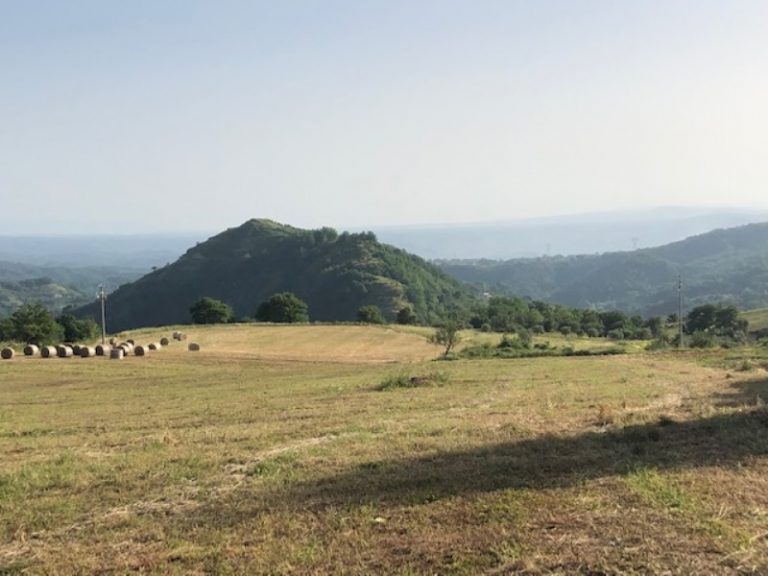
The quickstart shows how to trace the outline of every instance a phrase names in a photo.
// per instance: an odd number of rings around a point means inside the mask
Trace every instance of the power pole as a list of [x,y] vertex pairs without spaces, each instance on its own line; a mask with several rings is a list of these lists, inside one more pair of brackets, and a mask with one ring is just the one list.
[[678,279],[678,326],[679,338],[678,347],[681,348],[683,347],[683,318],[682,314],[683,306],[683,289],[682,276],[680,275]]
[[102,345],[105,345],[106,341],[106,324],[105,307],[106,295],[103,284],[100,284],[98,288],[99,288],[97,295],[100,301],[101,309],[101,323],[102,341]]

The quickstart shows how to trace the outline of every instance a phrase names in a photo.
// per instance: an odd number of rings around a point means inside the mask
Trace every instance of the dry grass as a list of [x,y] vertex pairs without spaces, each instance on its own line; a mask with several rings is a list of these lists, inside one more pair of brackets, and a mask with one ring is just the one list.
[[[436,352],[418,332],[371,327],[233,327],[189,330],[203,351],[191,355],[177,342],[147,357],[114,362],[102,358],[49,360],[18,358],[0,365],[0,573],[313,574],[760,574],[768,572],[768,418],[760,398],[768,398],[766,371],[732,372],[701,355],[639,354],[630,356],[429,362]],[[392,374],[427,375],[438,371],[446,375],[441,385],[376,390]],[[139,343],[157,340],[166,330],[132,334]]]

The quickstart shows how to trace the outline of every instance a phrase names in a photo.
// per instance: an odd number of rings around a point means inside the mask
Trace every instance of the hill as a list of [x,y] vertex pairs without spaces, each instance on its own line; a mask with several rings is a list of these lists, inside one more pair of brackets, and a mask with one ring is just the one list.
[[456,278],[492,292],[518,295],[572,306],[602,309],[616,308],[630,313],[653,314],[671,313],[677,310],[677,275],[683,276],[686,308],[705,302],[723,301],[745,308],[768,307],[768,222],[726,229],[720,229],[655,248],[590,255],[514,259],[503,261],[481,260],[440,262],[442,269]]
[[[471,300],[468,291],[433,265],[402,250],[379,243],[373,233],[337,234],[334,229],[304,230],[266,220],[250,220],[242,225],[225,231],[191,248],[175,262],[156,270],[110,294],[108,304],[108,325],[110,330],[189,322],[189,306],[204,296],[220,299],[232,306],[238,318],[252,316],[259,304],[276,292],[287,291],[294,293],[309,304],[310,318],[314,321],[355,321],[357,310],[364,305],[378,305],[390,320],[403,306],[411,306],[421,322],[436,322],[455,308],[467,307]],[[96,305],[92,304],[77,311],[81,315],[96,315]]]
[[0,261],[0,318],[10,315],[21,305],[36,302],[41,303],[54,314],[60,313],[65,307],[80,306],[93,299],[98,285],[102,283],[109,287],[115,287],[140,277],[143,271],[119,266],[77,266],[71,267],[63,265],[52,266],[23,264],[16,262]]
[[719,228],[729,228],[768,220],[768,211],[735,208],[660,207],[646,210],[635,210],[522,219],[516,221],[412,226],[396,226],[372,228],[380,239],[428,259],[464,259],[481,258],[502,259],[559,255],[591,254],[660,246]]

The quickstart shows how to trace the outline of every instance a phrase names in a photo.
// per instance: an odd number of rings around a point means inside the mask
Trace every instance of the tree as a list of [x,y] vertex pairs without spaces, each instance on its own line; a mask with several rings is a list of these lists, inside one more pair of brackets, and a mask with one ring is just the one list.
[[308,305],[294,294],[289,292],[275,293],[270,299],[260,304],[256,312],[256,319],[263,322],[286,323],[309,322]]
[[64,335],[64,329],[55,320],[45,307],[36,303],[21,306],[10,318],[11,339],[39,345],[46,345],[61,341]]
[[367,305],[359,308],[357,312],[357,320],[362,323],[375,324],[385,324],[385,319],[380,308],[375,305]]
[[461,338],[459,331],[460,329],[458,322],[450,321],[437,328],[434,334],[429,337],[429,342],[437,345],[441,345],[445,347],[443,354],[443,358],[447,358],[449,353],[460,340]]
[[222,301],[208,297],[204,297],[191,306],[189,310],[194,324],[207,324],[226,323],[232,320],[233,316],[233,311],[231,307]]
[[411,306],[405,306],[399,310],[397,316],[397,320],[398,324],[415,324],[417,320],[416,314]]
[[64,314],[56,320],[62,327],[64,331],[64,341],[71,342],[86,341],[95,338],[99,330],[97,325],[91,318],[80,319],[71,314]]

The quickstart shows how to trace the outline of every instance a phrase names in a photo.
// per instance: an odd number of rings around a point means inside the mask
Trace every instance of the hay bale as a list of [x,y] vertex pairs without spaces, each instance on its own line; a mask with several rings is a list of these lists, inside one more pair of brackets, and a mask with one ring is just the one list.
[[80,351],[82,347],[82,346],[78,344],[74,344],[71,346],[73,353],[73,355],[78,356],[80,355]]
[[147,346],[142,345],[138,345],[134,347],[133,352],[135,356],[143,356],[148,355],[149,350]]
[[83,358],[95,357],[96,355],[96,351],[95,347],[83,346],[81,346],[79,352],[79,356]]
[[112,347],[109,345],[102,345],[100,344],[95,347],[95,352],[97,356],[107,356],[110,354]]
[[118,346],[124,349],[126,355],[134,351],[134,345],[125,341]]
[[172,336],[174,340],[178,340],[181,333],[178,331],[174,331],[172,335]]
[[155,342],[148,344],[148,349],[151,350],[158,350],[162,348],[162,345],[159,343]]
[[57,351],[56,347],[52,346],[46,346],[41,348],[41,357],[43,358],[47,358],[56,357],[57,355]]
[[111,337],[108,342],[109,342],[109,345],[113,347],[117,345],[117,340],[115,337]]
[[15,353],[14,349],[10,347],[5,347],[7,348],[3,348],[0,352],[0,357],[5,360],[9,360],[13,358],[15,354]]
[[133,346],[135,346],[135,341],[132,339],[128,339],[125,341]]
[[161,337],[160,344],[163,346],[168,346],[170,342],[168,338],[167,337],[163,337],[162,339]]
[[124,349],[119,347],[117,347],[110,350],[109,355],[110,359],[122,359],[124,356]]
[[25,356],[36,356],[39,352],[39,347],[33,344],[29,344],[24,347],[23,352]]
[[194,342],[191,342],[188,346],[188,350],[191,351],[200,351],[200,345]]
[[69,346],[65,345],[61,345],[56,348],[56,355],[61,358],[68,358],[73,356],[73,348]]

